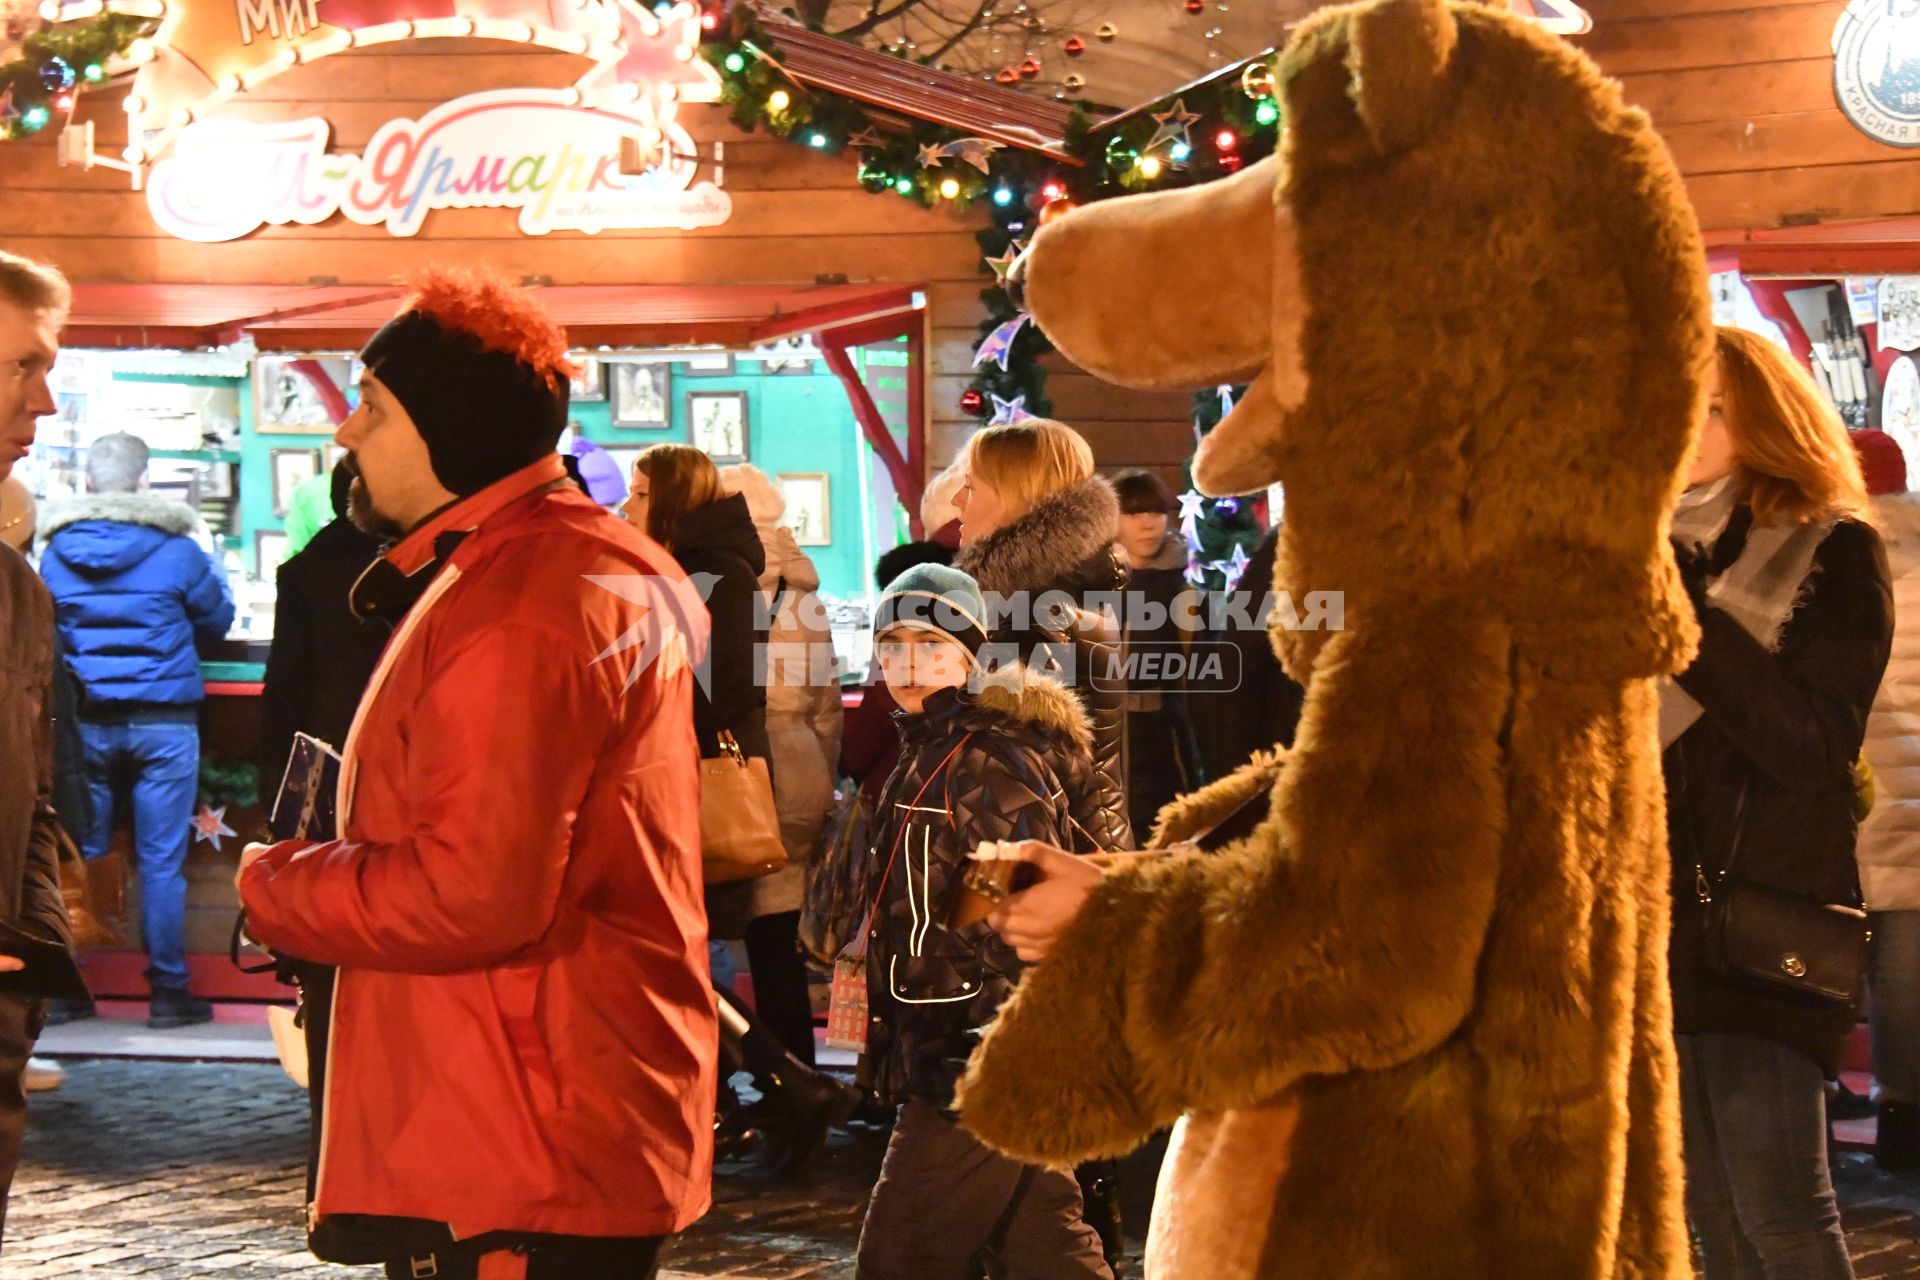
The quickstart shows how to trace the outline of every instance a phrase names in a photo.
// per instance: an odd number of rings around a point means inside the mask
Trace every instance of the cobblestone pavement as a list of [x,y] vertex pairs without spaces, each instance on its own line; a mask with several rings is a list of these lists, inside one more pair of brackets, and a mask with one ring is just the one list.
[[[9,1244],[0,1272],[4,1280],[141,1277],[161,1280],[371,1276],[373,1272],[324,1266],[305,1254],[299,1227],[304,1151],[305,1097],[274,1066],[113,1061],[72,1062],[64,1089],[37,1097],[7,1226]],[[665,1269],[671,1277],[753,1277],[759,1280],[851,1280],[851,1253],[865,1192],[877,1168],[882,1140],[876,1132],[856,1130],[822,1153],[803,1184],[746,1176],[719,1179],[714,1212],[673,1246]],[[1920,1182],[1888,1179],[1859,1156],[1845,1156],[1837,1174],[1860,1280],[1920,1276]]]

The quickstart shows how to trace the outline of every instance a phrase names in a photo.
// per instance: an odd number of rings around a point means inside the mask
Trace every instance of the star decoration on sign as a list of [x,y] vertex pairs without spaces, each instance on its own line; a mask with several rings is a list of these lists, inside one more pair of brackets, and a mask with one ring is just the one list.
[[1162,144],[1191,144],[1190,132],[1191,126],[1199,121],[1200,115],[1186,110],[1183,99],[1179,99],[1164,113],[1152,113],[1151,117],[1159,127],[1142,149],[1143,154],[1154,150]]
[[609,0],[619,31],[612,43],[617,59],[597,62],[576,84],[587,91],[630,85],[651,85],[655,91],[671,85],[680,101],[718,101],[721,88],[719,72],[695,54],[701,37],[700,11],[682,0],[661,16],[631,0]]
[[1003,399],[996,395],[989,395],[995,410],[988,426],[994,426],[1011,424],[1026,420],[1032,417],[1025,409],[1026,395],[1022,394],[1010,400]]
[[1185,521],[1191,519],[1197,519],[1204,511],[1205,497],[1195,490],[1190,489],[1179,495],[1180,511],[1180,520]]
[[1184,576],[1186,581],[1191,585],[1198,586],[1203,584],[1205,580],[1205,570],[1197,557],[1190,557]]
[[227,837],[237,837],[237,832],[225,822],[226,805],[216,809],[203,804],[200,810],[190,822],[194,839],[212,844],[216,852],[223,852],[223,839]]
[[944,153],[942,146],[931,144],[919,146],[917,162],[920,168],[925,169],[937,167],[943,159]]
[[984,261],[993,269],[997,286],[1005,289],[1012,267],[1026,247],[1024,242],[1016,240],[1010,243],[1006,251],[999,257],[988,257]]
[[885,141],[874,129],[866,128],[850,136],[848,140],[848,145],[857,148],[879,149],[885,146]]

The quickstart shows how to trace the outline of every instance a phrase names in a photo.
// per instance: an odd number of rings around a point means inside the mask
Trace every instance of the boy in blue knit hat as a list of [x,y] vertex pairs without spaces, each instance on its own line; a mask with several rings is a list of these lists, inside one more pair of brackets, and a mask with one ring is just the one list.
[[950,1110],[953,1090],[981,1030],[1012,991],[1021,966],[1013,950],[985,921],[982,899],[964,883],[1003,842],[1038,840],[1089,853],[1095,848],[1086,833],[1093,796],[1090,726],[1078,701],[1064,684],[1017,664],[989,672],[981,660],[987,645],[984,602],[975,579],[949,566],[923,563],[903,573],[884,590],[874,617],[876,651],[889,690],[897,702],[903,749],[875,816],[878,885],[865,940],[869,1024],[865,1064],[879,1095],[901,1107],[858,1245],[857,1280],[964,1280],[988,1261],[993,1272],[1040,1278],[1110,1278],[1098,1235],[1084,1222],[1080,1189],[1071,1173],[1025,1165],[992,1151],[960,1126]]

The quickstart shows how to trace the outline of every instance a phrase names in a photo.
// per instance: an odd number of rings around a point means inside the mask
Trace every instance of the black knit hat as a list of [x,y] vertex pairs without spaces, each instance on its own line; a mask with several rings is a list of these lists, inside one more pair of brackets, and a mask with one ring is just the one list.
[[397,316],[373,336],[360,355],[369,372],[401,402],[426,444],[434,474],[446,489],[462,496],[474,493],[554,452],[567,421],[570,386],[565,379],[550,379],[511,353],[484,349],[478,337],[444,327],[438,320],[416,309]]

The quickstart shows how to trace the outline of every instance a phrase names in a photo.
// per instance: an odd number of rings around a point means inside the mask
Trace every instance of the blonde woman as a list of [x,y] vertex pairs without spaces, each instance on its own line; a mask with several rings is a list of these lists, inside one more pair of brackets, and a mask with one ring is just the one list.
[[1101,594],[1116,604],[1129,576],[1124,554],[1116,545],[1120,530],[1120,505],[1110,482],[1096,475],[1092,449],[1074,429],[1049,419],[985,428],[971,437],[959,463],[965,475],[953,501],[960,514],[961,549],[953,564],[976,579],[987,601],[992,645],[1043,671],[1067,677],[1093,724],[1099,828],[1091,833],[1103,849],[1134,848],[1128,813],[1124,647],[1119,618],[1098,612]]
[[1722,328],[1706,419],[1674,524],[1675,546],[1703,633],[1698,658],[1662,692],[1661,719],[1675,906],[1671,950],[1676,1036],[1680,1059],[1689,1216],[1703,1251],[1706,1280],[1852,1280],[1826,1158],[1823,1080],[1836,1072],[1856,1010],[1765,984],[1732,965],[1707,930],[1713,900],[1742,885],[1757,885],[1814,903],[1856,906],[1852,767],[1890,650],[1893,617],[1887,563],[1847,431],[1804,372],[1773,344],[1744,331]]

